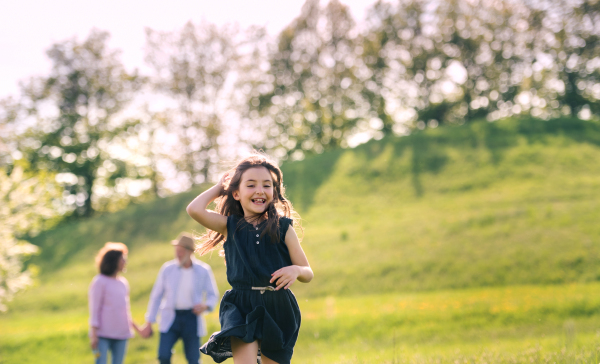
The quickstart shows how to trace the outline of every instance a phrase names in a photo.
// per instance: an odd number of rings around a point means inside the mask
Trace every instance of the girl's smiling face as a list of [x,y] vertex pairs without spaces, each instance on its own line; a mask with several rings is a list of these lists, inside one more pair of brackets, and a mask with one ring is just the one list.
[[245,216],[250,216],[263,213],[266,211],[267,207],[273,200],[273,179],[271,174],[267,168],[261,166],[249,169],[243,173],[238,190],[232,193],[234,199],[240,202]]

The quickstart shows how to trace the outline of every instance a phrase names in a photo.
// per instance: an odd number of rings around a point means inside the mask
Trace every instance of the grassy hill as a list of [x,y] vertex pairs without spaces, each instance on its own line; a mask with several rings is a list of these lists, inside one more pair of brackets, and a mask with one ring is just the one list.
[[[594,342],[594,325],[600,322],[600,301],[583,293],[599,287],[600,271],[596,266],[600,256],[600,123],[573,119],[542,120],[510,119],[428,130],[405,137],[391,137],[367,143],[351,150],[338,150],[282,165],[288,195],[302,216],[303,245],[315,273],[315,280],[307,285],[296,283],[293,288],[301,303],[305,318],[298,348],[300,358],[321,358],[322,362],[384,362],[376,356],[395,359],[403,349],[406,357],[415,354],[414,345],[426,346],[444,358],[456,358],[455,347],[471,347],[473,355],[497,355],[492,352],[481,353],[482,335],[495,342],[497,348],[516,348],[529,356],[526,346],[558,338],[546,344],[560,349],[568,341],[571,324],[582,328],[579,337]],[[183,230],[202,231],[185,213],[185,207],[201,189],[79,222],[65,224],[37,236],[33,242],[41,248],[41,254],[30,261],[40,267],[39,284],[14,300],[8,314],[0,315],[0,363],[17,363],[18,351],[54,350],[53,340],[73,348],[73,357],[88,355],[85,340],[87,287],[94,274],[93,255],[107,241],[122,241],[130,247],[130,261],[126,275],[132,288],[132,306],[136,320],[141,322],[150,290],[161,264],[172,257],[172,249],[167,243]],[[155,341],[133,341],[128,362],[153,362]],[[212,266],[221,292],[228,289],[223,261],[216,253],[201,258]],[[219,329],[216,313],[208,318],[212,329]],[[333,342],[340,351],[325,355]],[[367,359],[360,359],[361,350],[368,352]],[[566,293],[570,299],[555,300]],[[30,362],[45,362],[38,356]],[[42,330],[35,324],[43,321]]]

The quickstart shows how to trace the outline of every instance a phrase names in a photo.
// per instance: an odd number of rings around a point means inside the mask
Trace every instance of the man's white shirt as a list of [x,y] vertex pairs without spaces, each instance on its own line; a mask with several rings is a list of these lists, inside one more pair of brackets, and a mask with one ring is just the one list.
[[[179,291],[184,291],[180,286],[185,271],[191,272],[191,279],[186,279],[189,283],[182,284],[192,284],[192,289],[186,291],[191,292],[191,306],[189,303],[187,293],[183,299],[187,310],[198,304],[203,303],[208,306],[208,312],[214,310],[218,300],[218,289],[211,269],[209,265],[192,257],[192,267],[189,269],[182,268],[177,260],[172,260],[166,263],[161,267],[151,293],[146,314],[146,321],[152,323],[156,322],[156,318],[160,313],[159,331],[164,333],[168,331],[175,319],[175,311],[178,305]],[[198,337],[206,336],[206,325],[203,314],[197,315],[198,325]]]
[[188,268],[181,267],[181,271],[179,279],[179,283],[176,296],[175,309],[179,310],[183,310],[192,309],[194,305],[192,301],[193,293],[193,265]]

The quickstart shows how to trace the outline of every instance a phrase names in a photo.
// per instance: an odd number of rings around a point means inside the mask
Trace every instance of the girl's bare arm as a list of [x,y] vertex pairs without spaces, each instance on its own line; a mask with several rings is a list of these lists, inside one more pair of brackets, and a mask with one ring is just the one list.
[[286,234],[285,238],[285,242],[288,248],[291,260],[293,265],[297,267],[299,273],[297,278],[300,282],[307,283],[311,281],[314,276],[313,272],[310,266],[306,256],[301,246],[297,235],[294,229],[290,226]]
[[292,261],[292,265],[280,269],[273,273],[270,283],[276,283],[276,290],[282,289],[287,289],[297,280],[304,283],[307,283],[311,281],[314,275],[303,250],[300,245],[297,235],[293,228],[290,225],[285,237],[285,243],[287,247]]
[[223,178],[218,184],[205,191],[194,199],[187,207],[186,210],[190,217],[208,229],[215,231],[225,236],[227,233],[227,218],[220,214],[210,210],[207,210],[207,206],[220,195],[223,188],[222,185]]

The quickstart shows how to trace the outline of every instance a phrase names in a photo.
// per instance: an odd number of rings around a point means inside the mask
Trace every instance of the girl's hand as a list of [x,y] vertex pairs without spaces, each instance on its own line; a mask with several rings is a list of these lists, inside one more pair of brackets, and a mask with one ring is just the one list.
[[287,289],[295,282],[298,277],[300,273],[297,266],[292,265],[292,266],[283,267],[272,274],[272,279],[271,277],[270,283],[277,282],[276,290],[282,289]]
[[229,175],[229,172],[225,172],[218,182],[218,186],[220,186],[220,196],[226,195],[225,194],[226,188],[226,185],[228,185],[231,178]]

